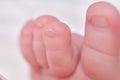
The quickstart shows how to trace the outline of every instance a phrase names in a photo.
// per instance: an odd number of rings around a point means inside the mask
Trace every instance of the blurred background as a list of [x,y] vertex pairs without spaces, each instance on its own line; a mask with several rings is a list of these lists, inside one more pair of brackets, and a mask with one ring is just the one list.
[[[34,19],[41,15],[48,14],[48,15],[52,15],[58,18],[62,21],[68,24],[72,31],[77,32],[83,35],[84,35],[84,28],[86,9],[87,11],[88,6],[95,2],[100,1],[102,0],[0,0],[0,74],[1,74],[9,80],[30,80],[29,77],[29,73],[30,73],[28,65],[23,58],[20,51],[19,44],[19,36],[21,28],[22,28],[26,21],[27,21],[30,19]],[[111,3],[114,4],[120,11],[120,0],[103,0],[101,1],[106,1]]]

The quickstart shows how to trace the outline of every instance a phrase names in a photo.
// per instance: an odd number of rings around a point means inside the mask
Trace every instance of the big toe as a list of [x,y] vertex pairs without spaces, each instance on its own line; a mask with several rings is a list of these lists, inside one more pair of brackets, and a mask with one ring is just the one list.
[[118,28],[119,24],[118,20],[119,21],[120,20],[119,18],[120,16],[117,10],[110,4],[103,2],[99,2],[94,4],[88,9],[87,15],[86,30],[83,49],[82,52],[82,61],[83,67],[86,73],[90,77],[95,80],[119,80],[118,77],[118,66],[117,62],[118,56],[119,44],[118,34],[116,29]]

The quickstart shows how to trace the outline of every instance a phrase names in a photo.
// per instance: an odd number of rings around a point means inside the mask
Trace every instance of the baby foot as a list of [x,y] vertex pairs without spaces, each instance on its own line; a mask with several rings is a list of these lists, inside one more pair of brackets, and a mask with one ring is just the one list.
[[84,42],[82,37],[79,35],[72,33],[66,24],[63,23],[56,18],[52,16],[41,16],[35,20],[30,21],[23,27],[20,38],[20,43],[23,54],[25,58],[29,63],[31,68],[32,80],[120,80],[119,76],[120,76],[119,66],[118,62],[119,40],[118,34],[119,34],[118,28],[119,30],[119,20],[120,20],[118,11],[111,5],[107,3],[103,2],[99,2],[94,4],[90,6],[87,12],[86,30],[85,33]]

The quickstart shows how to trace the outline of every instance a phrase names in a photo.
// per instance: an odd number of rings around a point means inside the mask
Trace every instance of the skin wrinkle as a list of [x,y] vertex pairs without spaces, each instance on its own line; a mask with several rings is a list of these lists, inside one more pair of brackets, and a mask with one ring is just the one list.
[[93,47],[86,43],[84,43],[84,46],[94,50],[103,54],[106,56],[108,56],[112,57],[116,59],[116,57],[112,55],[107,55],[110,53],[106,53],[98,49]]

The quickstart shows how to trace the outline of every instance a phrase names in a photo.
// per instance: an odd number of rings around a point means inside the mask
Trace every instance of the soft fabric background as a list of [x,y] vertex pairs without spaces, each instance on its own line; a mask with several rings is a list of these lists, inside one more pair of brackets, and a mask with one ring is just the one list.
[[[57,17],[61,20],[66,23],[70,26],[71,30],[82,34],[83,36],[84,32],[85,14],[87,9],[89,5],[97,1],[101,1],[99,0],[0,0],[0,73],[5,76],[8,80],[30,80],[29,77],[29,69],[27,64],[24,60],[21,54],[20,49],[18,43],[19,38],[18,38],[20,30],[27,20],[34,18],[32,19],[34,19],[39,16],[42,15],[46,14],[53,15]],[[120,0],[103,0],[106,1],[110,2],[113,4],[119,9],[120,9]]]

